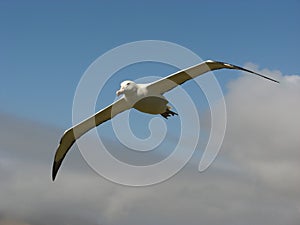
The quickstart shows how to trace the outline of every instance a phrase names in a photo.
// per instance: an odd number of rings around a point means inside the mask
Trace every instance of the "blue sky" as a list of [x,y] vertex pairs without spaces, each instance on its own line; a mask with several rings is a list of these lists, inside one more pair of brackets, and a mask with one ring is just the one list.
[[[299,70],[299,48],[300,30],[298,22],[300,18],[299,10],[300,6],[299,1],[231,1],[227,2],[217,1],[164,2],[154,1],[143,2],[139,1],[121,1],[113,3],[106,1],[61,1],[57,2],[41,1],[0,1],[0,25],[1,29],[0,54],[0,72],[1,76],[0,91],[0,98],[1,102],[0,111],[59,127],[65,128],[71,125],[71,114],[73,97],[77,83],[88,66],[98,57],[107,51],[119,45],[134,41],[149,39],[171,41],[191,49],[203,59],[213,59],[225,61],[239,65],[243,65],[247,62],[252,62],[263,68],[268,68],[274,70],[280,70],[285,74],[296,74]],[[223,72],[218,72],[217,76],[224,88],[228,80],[235,77],[236,73],[232,76],[222,76]],[[160,75],[167,75],[168,70],[153,70]],[[109,94],[114,95],[116,86],[112,86],[113,91]],[[124,79],[131,76],[124,74]]]

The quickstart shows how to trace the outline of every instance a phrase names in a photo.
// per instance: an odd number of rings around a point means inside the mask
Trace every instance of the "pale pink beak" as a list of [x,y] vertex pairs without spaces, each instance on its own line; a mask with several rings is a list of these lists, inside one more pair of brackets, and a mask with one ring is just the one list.
[[121,89],[117,91],[116,94],[118,96],[119,96],[124,93],[124,89],[123,88],[119,88]]

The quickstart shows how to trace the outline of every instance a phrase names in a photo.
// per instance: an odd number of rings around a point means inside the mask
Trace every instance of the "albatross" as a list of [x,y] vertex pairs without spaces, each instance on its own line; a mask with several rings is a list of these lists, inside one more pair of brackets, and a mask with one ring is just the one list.
[[189,80],[206,73],[207,72],[222,69],[231,69],[243,71],[256,75],[274,82],[279,83],[279,81],[255,72],[232,64],[216,61],[208,60],[201,63],[177,72],[153,82],[145,84],[138,84],[129,80],[124,81],[120,84],[120,88],[116,93],[117,96],[123,96],[105,108],[99,111],[90,117],[65,131],[60,141],[54,157],[52,172],[52,180],[54,181],[64,158],[76,140],[93,128],[111,119],[118,114],[126,110],[133,108],[144,113],[153,114],[159,114],[168,120],[169,116],[179,115],[175,112],[171,111],[171,108],[168,104],[168,100],[162,95],[165,93]]

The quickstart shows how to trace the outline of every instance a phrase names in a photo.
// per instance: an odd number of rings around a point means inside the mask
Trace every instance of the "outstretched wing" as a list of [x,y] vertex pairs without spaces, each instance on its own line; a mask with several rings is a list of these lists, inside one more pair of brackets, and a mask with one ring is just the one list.
[[232,69],[244,71],[251,73],[272,81],[275,82],[279,83],[278,81],[261,74],[259,74],[250,70],[237,66],[228,63],[209,60],[208,60],[201,63],[183,70],[177,72],[159,80],[149,84],[147,87],[148,90],[155,93],[159,93],[162,94],[174,88],[178,85],[180,85],[187,81],[203,74],[210,71],[222,69]]
[[76,140],[84,134],[93,128],[103,123],[104,122],[109,120],[119,113],[120,113],[130,108],[129,105],[123,97],[95,114],[82,122],[69,129],[65,131],[61,139],[57,150],[55,154],[52,171],[52,179],[55,180],[56,175],[67,153]]

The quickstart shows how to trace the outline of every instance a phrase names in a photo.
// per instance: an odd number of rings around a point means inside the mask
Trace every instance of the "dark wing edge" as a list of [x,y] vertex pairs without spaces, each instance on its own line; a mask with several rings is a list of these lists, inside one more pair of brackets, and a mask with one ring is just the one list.
[[65,131],[61,139],[58,147],[55,154],[52,169],[52,180],[54,181],[61,165],[66,155],[76,140],[93,128],[109,120],[118,114],[130,108],[123,97],[112,104],[80,123],[69,129]]

